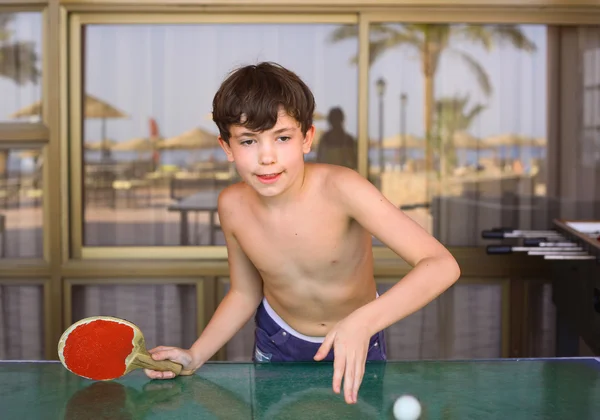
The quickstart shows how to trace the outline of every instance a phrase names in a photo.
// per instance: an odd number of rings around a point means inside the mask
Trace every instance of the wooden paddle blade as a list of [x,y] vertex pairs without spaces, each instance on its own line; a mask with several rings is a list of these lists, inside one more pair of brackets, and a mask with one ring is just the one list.
[[126,321],[108,317],[90,317],[77,322],[64,332],[59,342],[59,356],[61,361],[66,368],[77,375],[94,380],[107,380],[116,379],[127,372],[127,359],[134,349],[134,325]]
[[147,354],[140,353],[136,355],[135,360],[131,363],[139,368],[148,369],[158,371],[170,371],[178,375],[182,372],[182,365],[168,360],[156,361],[151,356]]

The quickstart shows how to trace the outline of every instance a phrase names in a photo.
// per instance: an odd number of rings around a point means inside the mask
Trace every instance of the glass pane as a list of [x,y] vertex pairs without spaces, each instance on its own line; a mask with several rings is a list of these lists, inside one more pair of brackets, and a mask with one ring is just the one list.
[[529,286],[528,296],[529,300],[527,304],[531,321],[530,327],[531,335],[531,347],[530,352],[532,357],[556,357],[556,308],[553,302],[551,283],[536,284],[532,282]]
[[576,195],[577,199],[577,217],[581,219],[591,219],[596,220],[600,218],[600,26],[593,27],[581,27],[578,32],[580,61],[578,70],[582,72],[580,85],[582,90],[580,106],[583,114],[581,129],[580,152],[579,163],[575,163],[578,178]]
[[43,286],[39,285],[0,285],[0,359],[7,360],[44,360],[44,332],[43,325],[44,311]]
[[[387,360],[450,359],[501,358],[502,342],[502,304],[501,300],[502,292],[501,286],[491,281],[487,284],[456,284],[437,299],[418,311],[386,329]],[[394,286],[394,282],[388,283],[379,278],[378,290],[381,295]]]
[[3,149],[0,143],[0,258],[43,258],[43,231],[42,227],[43,219],[43,157],[40,149]]
[[482,244],[481,230],[499,226],[518,226],[525,230],[545,225],[546,219],[539,217],[544,211],[546,160],[546,27],[532,25],[396,24],[373,24],[370,28],[371,52],[369,114],[369,176],[389,200],[448,246],[474,246]]
[[38,12],[28,12],[12,13],[0,12],[0,93],[0,122],[15,121],[15,120],[36,122],[41,120],[41,77],[42,55],[42,14]]
[[138,285],[77,285],[72,287],[72,323],[86,317],[103,315],[108,316],[113,316],[125,319],[137,325],[143,332],[148,349],[161,345],[175,346],[189,349],[197,338],[197,316],[196,287],[192,285],[165,284],[161,285],[143,283],[141,278]]
[[452,358],[459,359],[469,359],[498,358],[502,357],[502,285],[493,284],[458,284],[453,287],[449,297],[453,302],[453,327],[454,333]]
[[86,25],[84,61],[85,99],[83,140],[84,148],[84,246],[132,246],[225,245],[216,214],[216,198],[219,191],[237,179],[234,167],[228,164],[217,140],[217,129],[210,116],[214,94],[227,74],[237,66],[265,61],[275,61],[297,73],[312,88],[317,104],[315,119],[318,142],[306,159],[354,166],[354,148],[357,129],[357,68],[346,64],[358,51],[357,39],[341,44],[331,42],[331,34],[339,25],[317,24],[198,24],[190,25]]
[[[423,308],[389,327],[385,331],[387,356],[388,360],[410,360],[433,359],[442,359],[442,334],[441,329],[445,326],[440,324],[440,318],[443,314],[439,297],[427,305]],[[384,293],[392,287],[395,283],[386,283],[378,283],[378,291],[380,295]]]

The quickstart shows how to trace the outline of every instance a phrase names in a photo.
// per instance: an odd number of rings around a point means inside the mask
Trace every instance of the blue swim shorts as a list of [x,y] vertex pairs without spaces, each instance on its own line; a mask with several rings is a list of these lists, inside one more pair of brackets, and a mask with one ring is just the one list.
[[[264,297],[256,312],[255,319],[256,326],[255,331],[255,341],[253,361],[261,363],[268,362],[291,362],[314,361],[314,357],[325,337],[310,337],[297,332],[281,319],[270,306]],[[384,332],[381,331],[371,337],[366,361],[386,361],[386,350]],[[334,356],[334,350],[332,349],[324,360],[333,362]]]

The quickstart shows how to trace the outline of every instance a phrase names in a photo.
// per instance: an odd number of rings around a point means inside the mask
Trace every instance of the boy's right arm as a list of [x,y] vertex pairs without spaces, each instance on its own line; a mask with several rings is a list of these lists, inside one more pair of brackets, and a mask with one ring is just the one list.
[[[182,364],[184,368],[182,374],[191,374],[207,361],[241,329],[250,319],[260,303],[263,296],[262,281],[260,274],[241,248],[233,232],[233,225],[243,224],[245,220],[236,220],[233,211],[240,201],[235,191],[230,188],[223,191],[219,199],[219,216],[227,247],[230,273],[230,289],[218,307],[210,321],[198,339],[189,350],[169,347],[158,347],[150,352],[156,360],[162,360],[169,359]],[[168,372],[145,371],[148,376],[157,379],[174,377]]]

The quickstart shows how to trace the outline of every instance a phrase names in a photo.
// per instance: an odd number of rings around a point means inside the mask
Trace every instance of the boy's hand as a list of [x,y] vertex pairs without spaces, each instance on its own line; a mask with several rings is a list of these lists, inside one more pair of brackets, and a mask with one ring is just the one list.
[[[191,375],[203,364],[195,360],[191,351],[175,347],[159,346],[148,351],[154,360],[169,360],[180,364],[184,367],[179,375]],[[148,369],[144,369],[144,371],[149,378],[154,379],[170,379],[176,376],[173,372],[167,371],[162,372]]]
[[344,389],[345,401],[348,403],[356,403],[359,389],[363,378],[369,342],[371,337],[369,330],[365,325],[355,323],[348,318],[339,322],[326,336],[324,341],[314,357],[315,361],[320,361],[326,357],[332,347],[334,350],[334,362],[333,389],[335,393],[340,393],[342,378],[344,378]]

